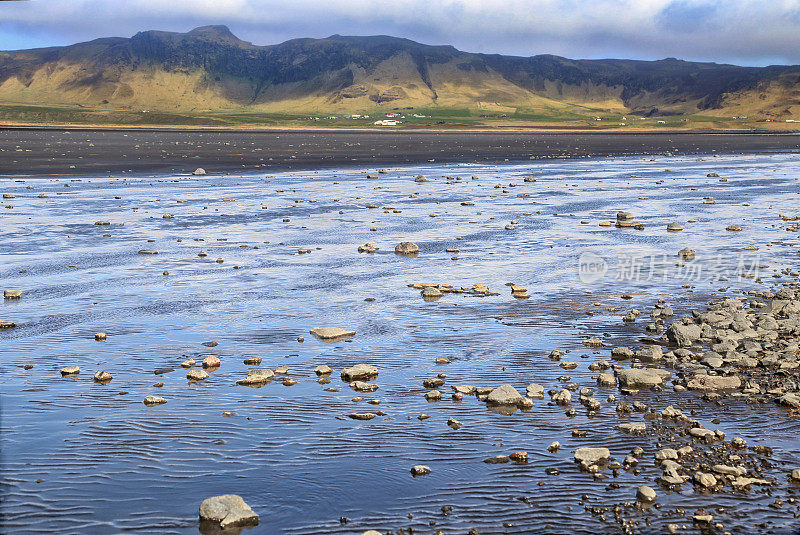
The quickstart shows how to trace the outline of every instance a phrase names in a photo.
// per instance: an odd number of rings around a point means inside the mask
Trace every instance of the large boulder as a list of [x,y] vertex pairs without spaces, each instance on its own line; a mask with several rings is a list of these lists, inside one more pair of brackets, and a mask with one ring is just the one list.
[[639,387],[651,387],[660,385],[671,377],[671,373],[663,369],[653,368],[640,369],[636,368],[625,369],[620,371],[617,376],[620,386],[636,388]]
[[201,503],[199,510],[199,515],[201,522],[208,522],[218,526],[223,529],[246,526],[253,526],[259,524],[259,517],[241,497],[237,495],[222,495],[208,498]]
[[418,245],[412,242],[400,242],[395,248],[395,253],[402,255],[416,255],[419,253],[419,249]]
[[517,405],[522,399],[521,395],[511,384],[504,384],[492,390],[487,397],[487,403],[497,405]]
[[685,324],[681,322],[673,322],[667,330],[666,334],[669,342],[679,347],[688,347],[701,338],[701,326],[696,324]]

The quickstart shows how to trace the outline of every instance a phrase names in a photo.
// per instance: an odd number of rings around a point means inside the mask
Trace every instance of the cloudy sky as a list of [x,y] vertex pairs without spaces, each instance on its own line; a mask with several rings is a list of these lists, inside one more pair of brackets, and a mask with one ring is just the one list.
[[780,63],[800,64],[800,0],[391,0],[87,0],[0,0],[0,50],[65,44],[106,36],[128,36],[145,29],[184,31],[203,24],[227,24],[238,37],[257,44],[272,44],[296,37],[324,37],[332,34],[355,35],[384,34],[405,37],[429,44],[451,44],[465,51],[526,55],[549,53],[575,58],[619,58],[658,59],[666,57],[757,65]]

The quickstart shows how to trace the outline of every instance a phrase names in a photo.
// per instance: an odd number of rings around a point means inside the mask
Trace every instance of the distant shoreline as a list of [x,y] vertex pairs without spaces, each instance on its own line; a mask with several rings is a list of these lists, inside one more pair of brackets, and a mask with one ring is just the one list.
[[211,173],[270,173],[287,170],[312,169],[328,170],[349,167],[369,168],[447,163],[494,163],[529,162],[533,167],[540,160],[628,156],[800,152],[800,133],[778,132],[695,132],[669,131],[649,132],[445,130],[275,129],[248,130],[242,129],[107,127],[0,127],[0,177],[89,176],[126,176],[141,175],[174,176],[187,175],[200,167]]

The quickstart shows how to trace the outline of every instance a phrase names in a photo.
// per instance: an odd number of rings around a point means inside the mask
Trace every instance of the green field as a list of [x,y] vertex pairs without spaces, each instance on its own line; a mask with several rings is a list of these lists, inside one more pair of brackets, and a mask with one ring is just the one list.
[[[587,108],[580,113],[572,110],[554,109],[517,110],[511,113],[462,108],[428,108],[391,110],[405,117],[396,117],[402,124],[391,127],[373,125],[374,121],[386,118],[384,112],[363,112],[368,118],[351,118],[346,115],[325,113],[293,114],[260,113],[244,109],[185,113],[99,108],[20,105],[0,104],[0,124],[7,125],[142,126],[170,126],[268,128],[285,127],[294,128],[373,128],[378,130],[395,128],[558,128],[604,130],[674,129],[744,129],[785,128],[790,125],[783,123],[764,123],[739,119],[701,115],[681,115],[643,118]],[[426,117],[413,117],[414,113]]]

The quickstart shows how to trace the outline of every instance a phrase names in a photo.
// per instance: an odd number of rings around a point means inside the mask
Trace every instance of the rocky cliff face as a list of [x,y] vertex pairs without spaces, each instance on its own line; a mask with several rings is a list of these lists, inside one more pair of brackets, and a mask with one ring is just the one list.
[[349,37],[335,35],[324,39],[297,39],[271,46],[256,46],[239,39],[223,26],[206,26],[184,34],[154,31],[141,32],[129,39],[107,38],[70,46],[0,53],[0,102],[140,106],[156,109],[215,109],[246,107],[266,111],[279,109],[315,111],[386,108],[400,106],[515,107],[519,108],[587,106],[639,113],[691,113],[701,110],[724,113],[727,107],[778,117],[800,112],[800,66],[753,68],[667,59],[658,61],[604,60],[574,60],[548,55],[524,57],[464,53],[449,46],[431,46],[389,36]]

